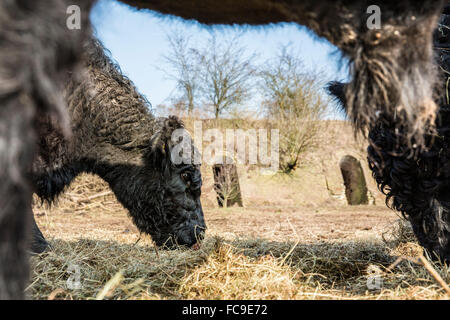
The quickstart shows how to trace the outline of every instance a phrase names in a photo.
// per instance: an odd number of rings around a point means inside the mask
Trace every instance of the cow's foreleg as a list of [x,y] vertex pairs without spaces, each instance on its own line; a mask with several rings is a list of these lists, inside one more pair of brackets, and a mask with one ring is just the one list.
[[24,290],[28,277],[28,271],[29,227],[31,223],[31,200],[32,194],[29,181],[25,173],[29,168],[33,159],[34,133],[32,122],[34,115],[34,106],[25,95],[17,94],[3,96],[0,89],[0,299],[19,299],[24,297]]
[[37,254],[44,252],[49,246],[49,245],[42,233],[37,225],[33,214],[31,215],[32,219],[31,226],[32,231],[31,248],[31,252]]

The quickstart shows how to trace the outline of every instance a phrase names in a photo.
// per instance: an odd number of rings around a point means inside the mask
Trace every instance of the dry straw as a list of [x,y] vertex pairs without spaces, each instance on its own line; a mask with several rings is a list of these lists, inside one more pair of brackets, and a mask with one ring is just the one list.
[[[135,234],[128,235],[127,241],[111,240],[51,240],[52,250],[32,258],[31,281],[26,293],[33,299],[448,299],[447,291],[450,280],[449,266],[438,262],[430,262],[422,255],[420,260],[396,259],[408,255],[403,251],[413,239],[409,224],[400,222],[383,235],[384,241],[368,238],[356,241],[343,240],[306,243],[294,233],[289,238],[297,241],[274,241],[258,238],[243,238],[227,239],[209,234],[199,250],[178,249],[170,251],[156,250],[146,238],[136,243]],[[91,178],[85,176],[59,200],[58,212],[70,211],[74,216],[81,205],[84,210],[102,211],[106,214],[121,207],[107,192],[107,186],[99,182],[93,183]],[[380,288],[372,290],[368,288],[368,277],[374,269],[382,281]],[[79,276],[79,286],[68,285],[77,277],[77,271]],[[39,212],[48,210],[41,206]]]

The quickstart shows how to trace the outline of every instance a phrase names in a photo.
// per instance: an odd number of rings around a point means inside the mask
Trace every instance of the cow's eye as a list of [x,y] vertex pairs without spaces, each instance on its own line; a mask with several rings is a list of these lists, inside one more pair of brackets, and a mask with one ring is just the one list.
[[190,182],[190,177],[189,173],[185,172],[184,172],[180,174],[182,175],[181,176],[182,180],[186,183]]

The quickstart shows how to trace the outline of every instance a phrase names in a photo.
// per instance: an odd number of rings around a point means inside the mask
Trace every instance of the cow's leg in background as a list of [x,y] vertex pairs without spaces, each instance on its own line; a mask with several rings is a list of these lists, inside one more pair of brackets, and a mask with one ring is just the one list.
[[[23,298],[23,292],[28,276],[28,269],[29,229],[31,214],[31,199],[32,193],[28,179],[25,175],[33,159],[34,131],[32,127],[32,122],[35,111],[32,104],[24,95],[16,94],[11,96],[3,95],[0,87],[0,213],[0,299],[16,299]],[[0,68],[4,67],[5,61],[0,60]],[[3,76],[0,80],[0,84],[4,84]]]
[[77,0],[77,10],[73,11],[79,23],[79,28],[69,28],[67,23],[69,7],[73,4],[71,0],[49,0],[45,1],[25,0],[19,1],[7,0],[0,2],[0,299],[23,299],[29,271],[27,253],[30,249],[32,184],[29,177],[36,148],[36,114],[49,115],[58,120],[68,137],[70,133],[66,107],[62,94],[62,88],[69,74],[80,77],[82,73],[78,66],[83,49],[83,43],[91,33],[89,18],[90,8],[94,0]]

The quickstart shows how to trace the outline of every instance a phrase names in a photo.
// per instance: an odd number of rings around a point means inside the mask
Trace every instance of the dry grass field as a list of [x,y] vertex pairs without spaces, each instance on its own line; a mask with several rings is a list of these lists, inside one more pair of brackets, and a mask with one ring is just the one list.
[[[31,281],[26,293],[33,299],[448,299],[444,284],[450,282],[449,267],[441,263],[428,264],[413,258],[421,255],[407,224],[401,221],[396,213],[385,207],[383,196],[377,191],[364,162],[364,142],[356,142],[348,125],[343,122],[325,122],[320,138],[321,147],[305,155],[300,167],[293,176],[262,176],[255,170],[245,167],[239,167],[244,207],[218,208],[213,187],[211,168],[206,166],[202,168],[204,180],[202,199],[208,229],[206,238],[199,250],[182,249],[163,251],[154,247],[149,236],[140,235],[122,207],[104,182],[95,176],[81,175],[51,208],[36,198],[34,209],[37,222],[52,246],[52,250],[32,258]],[[338,163],[340,157],[350,154],[362,160],[371,197],[371,205],[350,207],[346,205]]]

